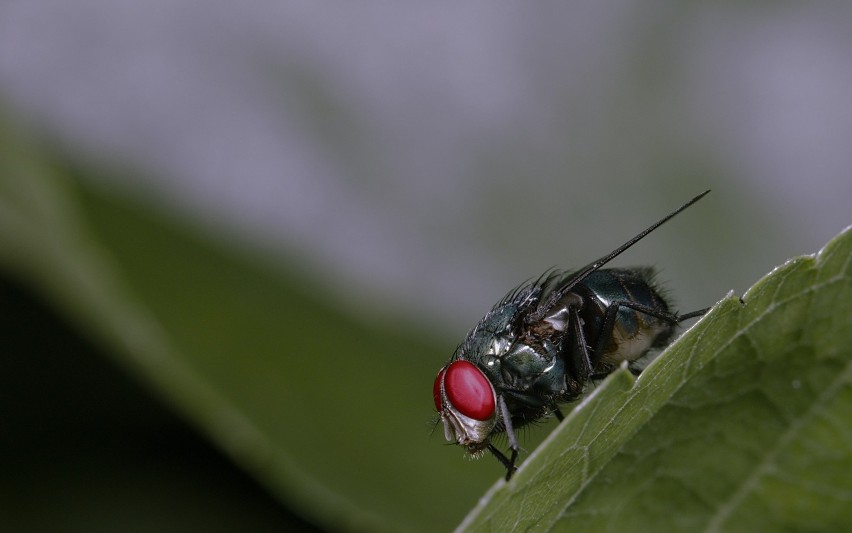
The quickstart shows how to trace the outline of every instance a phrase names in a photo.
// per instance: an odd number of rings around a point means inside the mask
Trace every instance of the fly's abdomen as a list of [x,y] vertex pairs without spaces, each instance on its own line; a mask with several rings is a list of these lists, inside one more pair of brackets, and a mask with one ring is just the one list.
[[643,356],[652,348],[664,346],[673,335],[677,318],[671,313],[668,303],[654,282],[654,271],[649,268],[613,269],[599,270],[591,274],[575,288],[575,292],[584,298],[585,304],[580,313],[583,323],[583,328],[595,372],[604,372],[623,361],[634,362]]

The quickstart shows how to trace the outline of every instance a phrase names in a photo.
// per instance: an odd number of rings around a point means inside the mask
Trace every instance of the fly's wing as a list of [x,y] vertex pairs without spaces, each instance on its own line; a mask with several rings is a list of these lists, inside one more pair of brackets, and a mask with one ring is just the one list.
[[591,263],[579,270],[570,274],[564,281],[559,283],[559,289],[551,291],[548,297],[541,299],[541,304],[531,317],[534,320],[541,320],[549,308],[565,294],[571,291],[576,285],[581,283],[590,275],[598,270],[642,239],[663,224],[707,195],[711,190],[707,190],[691,199],[686,203],[647,228],[608,254]]

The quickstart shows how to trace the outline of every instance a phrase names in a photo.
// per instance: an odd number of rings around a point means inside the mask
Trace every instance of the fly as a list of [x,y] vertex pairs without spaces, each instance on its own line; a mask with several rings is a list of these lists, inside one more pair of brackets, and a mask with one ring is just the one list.
[[[576,271],[551,270],[509,292],[473,328],[445,366],[439,371],[433,386],[433,396],[448,441],[461,445],[474,457],[490,451],[507,470],[505,480],[509,480],[516,469],[519,447],[514,430],[553,414],[560,422],[564,417],[557,404],[578,399],[590,380],[604,377],[624,362],[634,363],[653,349],[661,348],[668,344],[680,322],[703,315],[707,309],[684,314],[674,312],[655,284],[652,268],[601,269],[609,262],[660,226],[708,194],[709,190],[697,196],[605,256]],[[492,437],[505,431],[510,449],[508,457],[492,443]]]

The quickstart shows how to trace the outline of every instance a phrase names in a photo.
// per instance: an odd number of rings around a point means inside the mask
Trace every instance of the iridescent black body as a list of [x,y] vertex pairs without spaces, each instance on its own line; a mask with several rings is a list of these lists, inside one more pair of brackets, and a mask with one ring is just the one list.
[[[488,450],[507,468],[507,481],[515,469],[519,447],[514,432],[515,428],[537,421],[552,413],[561,421],[563,417],[558,404],[578,399],[591,379],[604,377],[625,361],[638,374],[637,362],[652,350],[663,347],[671,340],[679,322],[702,315],[707,309],[685,314],[675,313],[655,283],[653,270],[648,268],[602,269],[604,265],[661,225],[706,195],[708,191],[691,200],[607,255],[576,271],[552,270],[510,292],[489,311],[470,332],[438,375],[433,390],[436,407],[441,414],[446,436],[476,455]],[[490,442],[493,435],[502,432],[507,434],[511,456],[507,457]]]
[[[664,346],[670,339],[680,318],[670,312],[668,304],[655,286],[651,268],[596,270],[541,313],[539,306],[575,276],[574,272],[551,271],[535,281],[521,286],[502,299],[471,332],[454,357],[468,360],[481,369],[500,395],[504,397],[515,429],[551,413],[559,413],[558,404],[578,399],[589,379],[606,375],[623,361],[635,362],[651,349]],[[584,338],[585,350],[579,342]]]

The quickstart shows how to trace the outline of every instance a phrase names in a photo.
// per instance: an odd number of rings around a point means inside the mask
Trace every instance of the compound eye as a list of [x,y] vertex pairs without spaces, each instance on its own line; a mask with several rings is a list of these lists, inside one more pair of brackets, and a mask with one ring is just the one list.
[[433,387],[433,397],[435,405],[437,411],[441,412],[442,410],[441,387],[443,379],[447,369],[447,367],[443,367],[439,372],[435,380]]
[[[493,388],[490,382],[480,369],[468,361],[462,360],[456,360],[439,373],[438,380],[443,377],[443,385],[449,401],[453,407],[462,414],[473,419],[482,421],[491,419],[495,412],[495,397]],[[436,406],[439,402],[440,389],[438,385],[438,396],[436,396]]]

